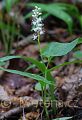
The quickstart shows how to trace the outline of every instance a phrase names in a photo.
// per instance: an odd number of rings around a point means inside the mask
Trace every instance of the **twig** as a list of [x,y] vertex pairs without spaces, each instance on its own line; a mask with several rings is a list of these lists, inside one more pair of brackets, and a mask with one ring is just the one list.
[[[25,46],[32,43],[36,43],[32,40],[33,38],[33,34],[30,35],[24,38],[20,41],[18,43],[14,43],[13,46],[13,47],[17,48],[15,47]],[[41,41],[42,39],[44,37],[41,37]]]
[[[4,120],[6,117],[6,119],[10,117],[15,115],[15,116],[19,114],[22,114],[23,110],[23,107],[19,107],[15,108],[11,110],[9,110],[9,111],[4,113],[0,116],[0,120]],[[31,112],[36,110],[36,107],[33,105],[28,106],[30,107],[26,106],[24,108],[25,112],[28,112],[26,113]]]
[[33,35],[29,35],[29,36],[24,38],[20,41],[17,43],[15,43],[14,42],[13,47],[17,48],[16,47],[28,45],[28,44],[33,43],[32,36]]

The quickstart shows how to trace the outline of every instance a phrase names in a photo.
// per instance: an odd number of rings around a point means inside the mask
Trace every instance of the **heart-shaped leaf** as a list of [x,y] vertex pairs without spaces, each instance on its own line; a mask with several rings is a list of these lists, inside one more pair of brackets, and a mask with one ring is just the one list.
[[78,39],[75,40],[69,43],[65,43],[53,42],[49,44],[48,45],[45,50],[42,54],[44,56],[49,58],[50,57],[58,56],[62,56],[67,54],[69,52],[77,45],[78,41]]

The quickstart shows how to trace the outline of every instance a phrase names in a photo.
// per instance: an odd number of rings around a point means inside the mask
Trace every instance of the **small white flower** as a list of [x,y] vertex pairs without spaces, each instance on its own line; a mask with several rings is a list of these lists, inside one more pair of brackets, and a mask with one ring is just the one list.
[[44,34],[44,31],[40,31],[40,35]]
[[37,35],[34,34],[33,36],[33,40],[36,40],[37,39]]
[[36,40],[38,38],[38,34],[42,35],[43,33],[44,35],[43,26],[41,15],[42,13],[41,12],[41,8],[40,8],[36,6],[35,5],[35,9],[31,12],[33,12],[32,18],[33,16],[32,23],[32,27],[33,25],[32,31],[34,31],[35,32],[33,36],[33,40]]
[[12,17],[16,16],[15,15],[13,11],[12,11],[8,14]]

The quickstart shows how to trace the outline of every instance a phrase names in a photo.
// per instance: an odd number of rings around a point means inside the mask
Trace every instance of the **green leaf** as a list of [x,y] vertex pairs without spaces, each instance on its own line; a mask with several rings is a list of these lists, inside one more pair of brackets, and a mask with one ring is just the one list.
[[4,23],[3,21],[0,21],[0,29],[4,31],[4,32],[8,32],[8,30],[10,34],[12,32],[16,35],[20,34],[19,33],[15,25],[14,27],[9,24]]
[[[44,88],[45,84],[46,83],[42,83],[42,84],[39,82],[37,84],[36,82],[35,89],[38,91],[42,91],[42,88],[43,87],[43,91],[45,87]],[[47,90],[49,87],[49,85],[47,85],[46,88]],[[41,84],[42,86],[42,87],[41,88]]]
[[0,58],[0,62],[4,62],[9,60],[17,58],[21,58],[21,56],[7,56]]
[[42,54],[44,56],[48,58],[51,57],[57,56],[61,56],[65,55],[69,52],[77,45],[78,41],[78,39],[74,40],[74,41],[69,43],[65,43],[53,42],[49,44],[48,45],[46,49]]
[[29,66],[24,70],[27,71],[31,69],[37,67],[33,64]]
[[[45,64],[39,61],[32,58],[24,57],[20,57],[26,61],[29,61],[37,66],[40,71],[44,74],[45,74],[46,67]],[[47,71],[46,76],[47,80],[52,82],[54,85],[54,79],[49,71]],[[50,85],[50,89],[53,91],[54,90],[54,86]]]
[[63,117],[61,118],[57,118],[52,120],[71,120],[72,117]]
[[50,72],[54,70],[59,69],[61,67],[72,64],[77,63],[82,63],[82,60],[73,60],[75,61],[65,62],[63,63],[51,68],[52,69],[47,70]]
[[[55,87],[53,85],[49,85],[49,94],[52,101],[55,99],[54,92]],[[51,81],[55,86],[55,82],[56,82],[54,78],[52,77],[51,72],[52,71],[47,70],[46,75],[47,80]],[[55,106],[54,107],[55,109]]]
[[46,69],[45,63],[44,65],[41,61],[40,63],[39,61],[32,58],[21,56],[8,56],[0,58],[0,61],[3,62],[8,60],[20,58],[26,61],[27,63],[28,61],[36,65],[39,69],[40,70],[42,70],[40,71],[44,73],[45,71],[45,67]]
[[0,66],[3,66],[7,63],[4,62],[0,62]]
[[78,38],[78,44],[81,44],[82,42],[82,38]]
[[23,72],[16,70],[7,69],[0,67],[0,71],[1,70],[11,73],[20,75],[34,79],[40,82],[42,82],[48,84],[52,84],[53,86],[52,82],[49,81],[43,77],[38,75],[26,72]]
[[47,13],[45,14],[44,15],[43,13],[42,18],[45,19],[51,14]]
[[39,70],[43,73],[44,73],[46,68],[45,64],[44,64],[41,62],[32,58],[24,57],[20,57],[26,61],[29,61],[37,66]]
[[10,12],[12,7],[12,0],[6,0],[5,3],[7,12]]
[[[74,15],[78,14],[77,15],[79,14],[79,10],[78,9],[75,5],[71,4],[61,3],[54,3],[63,9],[64,10],[69,12],[67,13],[73,14],[71,15],[76,14]],[[52,5],[54,5],[53,3]]]
[[13,4],[17,3],[19,0],[5,0],[3,1],[5,6],[5,7],[8,13],[9,12],[10,12],[12,8]]
[[[15,59],[20,58],[26,61],[29,61],[34,64],[40,69],[38,70],[42,70],[41,71],[44,75],[46,68],[45,64],[42,63],[37,60],[36,60],[32,58],[25,57],[21,56],[7,56],[5,57],[0,58],[0,62],[4,62],[11,59]],[[47,71],[46,75],[46,79],[51,83],[53,83],[49,85],[50,91],[51,91],[50,94],[53,100],[54,98],[54,93],[53,95],[54,89],[54,85],[53,87],[54,83],[54,79],[49,71]],[[38,81],[41,83],[43,81]],[[11,71],[10,70],[10,72],[11,72]],[[17,72],[16,71],[16,73],[17,73]]]
[[78,58],[78,59],[82,58],[82,51],[77,51],[74,53],[74,57]]
[[70,33],[72,31],[72,27],[73,23],[71,16],[66,12],[63,10],[61,10],[63,9],[58,6],[57,8],[57,6],[53,6],[49,5],[47,8],[47,12],[60,19],[64,21],[68,26]]
[[38,83],[36,83],[35,88],[37,91],[42,91],[41,85],[38,81]]
[[30,6],[33,7],[37,6],[41,8],[42,12],[44,10],[45,12],[46,8],[44,7],[48,6],[46,4],[36,3],[28,3],[30,4],[26,4],[26,6]]
[[81,28],[82,30],[82,15],[79,15],[79,20]]
[[32,16],[32,12],[29,13],[24,16],[24,19],[26,19]]

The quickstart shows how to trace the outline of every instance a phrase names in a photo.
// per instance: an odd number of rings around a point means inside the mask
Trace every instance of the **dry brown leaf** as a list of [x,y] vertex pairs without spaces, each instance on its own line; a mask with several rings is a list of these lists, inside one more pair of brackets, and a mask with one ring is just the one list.
[[38,118],[39,114],[38,112],[29,112],[31,113],[27,113],[26,116],[26,120],[32,120]]
[[4,100],[9,99],[9,97],[3,86],[0,85],[0,99]]
[[15,94],[15,95],[20,96],[29,96],[33,91],[33,87],[32,89],[33,85],[31,84],[27,84],[29,85],[24,86],[16,91]]

